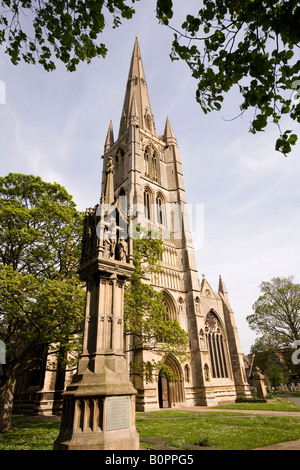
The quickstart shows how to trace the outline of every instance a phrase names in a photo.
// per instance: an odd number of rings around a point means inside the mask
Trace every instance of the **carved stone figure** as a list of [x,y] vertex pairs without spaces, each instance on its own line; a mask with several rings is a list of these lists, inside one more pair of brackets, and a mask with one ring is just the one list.
[[209,368],[208,364],[205,364],[204,366],[204,370],[205,380],[208,381],[210,380],[209,373]]
[[108,232],[107,227],[104,231],[103,240],[103,246],[104,248],[103,253],[103,257],[108,258],[110,258],[111,243],[109,235],[109,230]]
[[118,251],[118,256],[120,261],[122,262],[126,262],[127,256],[127,243],[124,239],[120,239],[119,238],[117,247]]

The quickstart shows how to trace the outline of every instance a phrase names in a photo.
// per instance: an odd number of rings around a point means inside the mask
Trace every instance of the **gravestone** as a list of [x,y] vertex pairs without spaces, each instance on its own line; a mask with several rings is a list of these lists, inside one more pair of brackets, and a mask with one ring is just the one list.
[[256,387],[257,395],[258,398],[266,399],[267,394],[266,388],[264,380],[265,376],[263,375],[258,367],[255,367],[253,374],[254,379]]

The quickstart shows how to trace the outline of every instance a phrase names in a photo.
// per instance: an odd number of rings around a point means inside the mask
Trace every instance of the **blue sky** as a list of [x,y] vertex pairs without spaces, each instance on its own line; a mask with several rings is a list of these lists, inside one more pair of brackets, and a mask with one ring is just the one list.
[[[115,137],[117,135],[131,56],[136,32],[138,36],[151,104],[158,134],[162,134],[168,115],[177,138],[182,160],[187,201],[193,208],[201,204],[204,208],[204,244],[195,251],[200,280],[203,273],[213,289],[217,289],[220,273],[228,289],[238,328],[243,353],[248,353],[256,335],[249,330],[246,316],[252,313],[252,306],[259,295],[259,284],[276,276],[294,276],[299,283],[300,252],[299,247],[300,217],[299,199],[300,146],[296,147],[291,156],[284,158],[274,148],[278,128],[270,126],[266,132],[254,135],[248,133],[252,112],[230,122],[239,112],[239,96],[234,92],[227,98],[221,111],[205,115],[195,100],[196,81],[191,77],[188,67],[184,63],[171,61],[169,57],[173,35],[171,30],[158,24],[155,18],[155,0],[137,3],[135,17],[114,31],[108,26],[101,39],[109,49],[106,59],[96,59],[90,65],[81,64],[75,73],[68,73],[61,64],[54,72],[47,73],[39,65],[31,66],[24,64],[13,66],[6,55],[0,53],[0,79],[6,87],[6,104],[0,104],[0,123],[1,175],[16,172],[38,175],[47,181],[61,183],[72,195],[80,211],[99,202],[102,165],[101,157],[109,122],[113,121]],[[198,1],[181,2],[177,0],[173,3],[178,14],[171,25],[180,25],[187,11],[196,12]]]

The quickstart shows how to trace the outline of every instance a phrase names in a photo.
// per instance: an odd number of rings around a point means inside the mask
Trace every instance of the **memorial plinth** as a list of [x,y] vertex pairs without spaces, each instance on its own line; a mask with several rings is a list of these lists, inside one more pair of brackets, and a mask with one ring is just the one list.
[[[139,446],[139,438],[135,425],[135,399],[136,391],[129,379],[124,355],[123,338],[124,322],[123,318],[124,298],[124,286],[126,281],[131,275],[134,268],[132,264],[127,263],[124,255],[121,260],[116,259],[115,253],[104,249],[103,238],[95,239],[94,230],[88,230],[92,235],[84,246],[83,255],[87,255],[82,261],[79,273],[81,278],[87,284],[86,305],[82,354],[78,366],[78,370],[70,384],[63,395],[63,407],[60,433],[54,445],[54,450],[137,450]],[[96,209],[86,219],[87,229],[94,228],[97,222]],[[118,246],[115,242],[110,246]]]

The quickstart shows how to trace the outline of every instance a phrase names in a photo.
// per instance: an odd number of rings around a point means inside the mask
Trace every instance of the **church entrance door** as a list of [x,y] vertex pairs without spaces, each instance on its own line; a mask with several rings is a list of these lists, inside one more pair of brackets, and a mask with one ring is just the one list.
[[182,371],[181,367],[177,359],[173,355],[169,355],[164,361],[165,365],[169,367],[170,371],[174,373],[177,377],[176,379],[168,378],[163,370],[160,371],[158,379],[158,387],[159,407],[162,408],[174,407],[178,403],[185,403],[184,383]]
[[160,372],[159,375],[158,385],[159,403],[159,407],[162,408],[168,408],[169,406],[169,400],[168,381],[166,375]]

